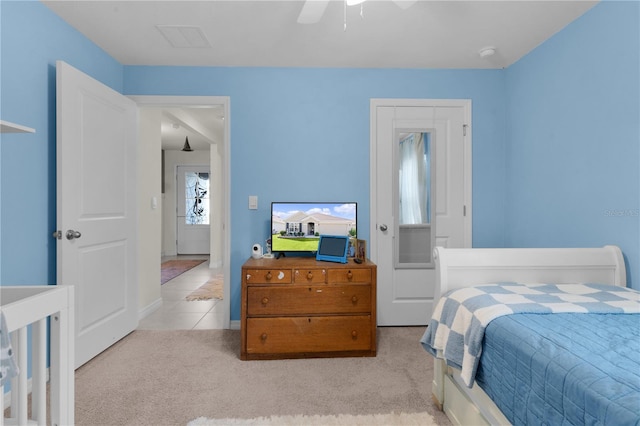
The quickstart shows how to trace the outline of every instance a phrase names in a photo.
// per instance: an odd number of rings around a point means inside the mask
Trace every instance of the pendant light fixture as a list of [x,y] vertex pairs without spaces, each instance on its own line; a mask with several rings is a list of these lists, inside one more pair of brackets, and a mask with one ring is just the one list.
[[344,20],[344,24],[343,31],[347,32],[346,31],[347,27],[347,6],[351,6],[360,5],[360,17],[364,19],[363,12],[363,5],[366,0],[344,0],[343,12]]
[[185,141],[182,151],[189,152],[193,151],[189,144],[188,137],[187,138],[186,136]]

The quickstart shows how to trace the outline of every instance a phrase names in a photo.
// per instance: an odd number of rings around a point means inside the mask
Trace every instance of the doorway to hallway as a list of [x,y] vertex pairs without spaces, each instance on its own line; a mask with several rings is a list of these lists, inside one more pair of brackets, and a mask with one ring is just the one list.
[[[150,112],[146,116],[152,119],[149,127],[160,129],[153,123],[160,122],[163,130],[176,133],[188,131],[188,138],[192,151],[182,150],[185,144],[185,135],[181,134],[179,144],[169,149],[161,148],[158,141],[154,142],[157,150],[157,169],[162,177],[161,211],[163,223],[148,234],[163,235],[157,247],[149,247],[151,260],[144,266],[160,269],[161,258],[168,256],[177,256],[176,203],[177,165],[182,164],[209,165],[211,182],[215,182],[215,187],[211,188],[209,201],[211,214],[208,259],[200,268],[209,268],[209,273],[221,273],[223,277],[223,294],[230,294],[229,284],[230,246],[229,227],[224,225],[230,216],[229,208],[230,204],[228,186],[230,172],[229,97],[195,96],[131,96],[142,111]],[[147,313],[144,317],[151,316],[156,310],[163,309],[165,304],[175,305],[176,300],[165,297],[170,287],[161,290],[159,284],[153,291],[152,302],[147,308],[143,308]],[[229,296],[217,303],[218,315],[223,320],[217,322],[219,328],[230,328],[230,305]],[[212,132],[200,125],[193,119],[192,115],[200,117],[206,116],[216,120],[220,127],[220,132]],[[207,141],[208,148],[198,147],[198,138],[191,134],[197,134]],[[206,280],[183,285],[196,287],[203,284]],[[168,228],[165,224],[165,219],[172,217]],[[155,286],[155,280],[149,280],[150,285]],[[145,218],[142,214],[139,221],[144,222]],[[152,196],[152,206],[156,205]],[[141,200],[146,198],[142,193]],[[156,156],[152,152],[149,157]],[[150,176],[156,175],[153,171]]]

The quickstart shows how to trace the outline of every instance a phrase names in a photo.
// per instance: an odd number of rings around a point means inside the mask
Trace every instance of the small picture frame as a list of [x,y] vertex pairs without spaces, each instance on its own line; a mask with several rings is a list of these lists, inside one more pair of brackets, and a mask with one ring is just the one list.
[[366,240],[358,239],[356,241],[356,250],[355,257],[363,261],[367,260],[367,247]]
[[350,238],[349,241],[348,257],[351,258],[352,258],[356,257],[357,249],[357,239],[355,238]]

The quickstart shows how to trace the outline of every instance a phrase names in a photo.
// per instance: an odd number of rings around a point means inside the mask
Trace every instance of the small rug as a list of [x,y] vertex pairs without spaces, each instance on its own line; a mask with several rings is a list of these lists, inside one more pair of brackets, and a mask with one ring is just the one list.
[[303,415],[262,417],[250,419],[211,419],[203,417],[198,418],[189,422],[187,426],[241,425],[298,426],[302,425],[309,426],[386,426],[392,425],[397,426],[411,425],[420,426],[428,426],[437,425],[435,420],[429,413],[424,412],[420,413],[398,413],[371,415],[354,415],[322,416],[318,415],[310,416]]
[[223,275],[219,274],[212,278],[196,290],[189,294],[186,298],[187,301],[218,299],[223,300]]
[[206,259],[194,259],[192,260],[170,260],[166,261],[161,264],[161,285],[165,283],[200,264],[206,261]]

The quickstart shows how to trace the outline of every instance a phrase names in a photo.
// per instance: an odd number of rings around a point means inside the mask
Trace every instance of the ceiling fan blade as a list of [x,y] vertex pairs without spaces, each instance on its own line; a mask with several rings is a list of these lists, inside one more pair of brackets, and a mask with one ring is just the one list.
[[417,0],[393,0],[396,5],[402,9],[405,10],[407,9],[417,2]]
[[306,0],[298,17],[297,22],[301,24],[313,24],[319,22],[322,17],[329,2],[329,0]]

